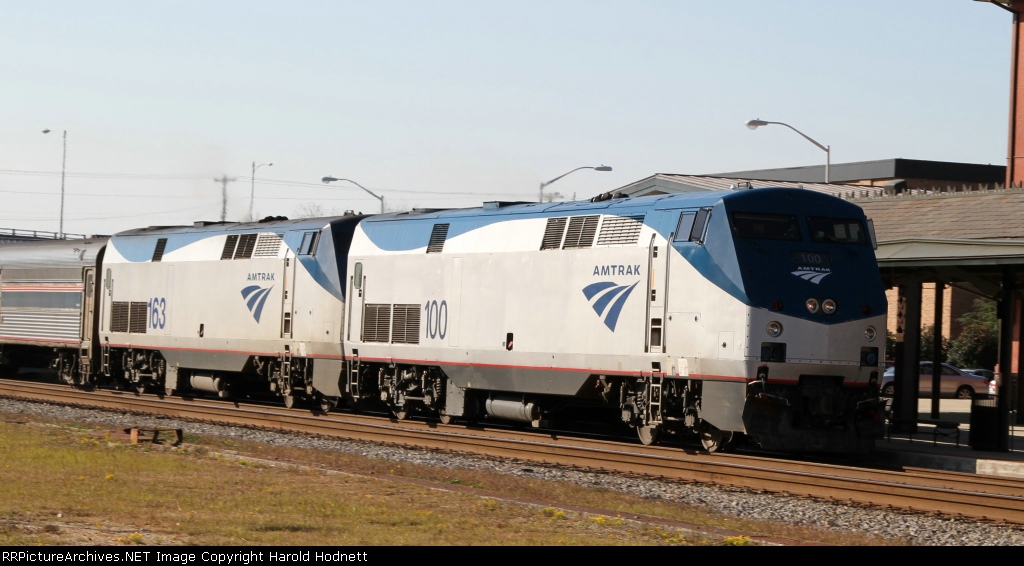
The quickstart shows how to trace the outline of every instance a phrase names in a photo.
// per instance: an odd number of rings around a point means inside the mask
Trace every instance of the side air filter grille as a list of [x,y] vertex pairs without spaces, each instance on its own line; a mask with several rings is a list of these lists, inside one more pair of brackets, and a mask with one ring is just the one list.
[[603,221],[598,239],[596,245],[601,246],[632,245],[636,245],[639,239],[639,235],[643,226],[643,217],[628,217],[606,216]]
[[228,235],[225,242],[225,245],[222,252],[221,260],[229,260],[233,258],[234,252],[238,239],[238,235]]
[[280,234],[272,233],[263,233],[259,235],[252,257],[264,257],[277,258],[282,242],[282,238]]
[[416,304],[394,304],[391,342],[402,344],[418,344],[420,333],[420,305]]
[[164,253],[166,246],[167,242],[167,238],[160,238],[158,240],[153,253],[152,260],[154,262],[160,262]]
[[129,302],[113,302],[111,306],[110,331],[124,333],[128,332],[129,324]]
[[256,244],[257,234],[244,234],[239,237],[239,242],[234,255],[234,259],[247,259],[251,258]]
[[449,224],[435,224],[432,231],[426,251],[428,253],[440,253],[443,249],[447,234]]
[[129,325],[128,333],[146,333],[149,310],[148,304],[144,302],[130,302]]
[[542,243],[540,248],[541,250],[552,249],[560,249],[562,240],[567,222],[567,217],[562,217],[558,218],[548,218]]
[[362,341],[367,342],[381,342],[385,343],[389,342],[391,311],[391,306],[388,304],[366,304],[364,308],[362,331]]
[[582,216],[570,218],[569,224],[563,244],[563,249],[574,248],[588,248],[592,246],[596,234],[599,218],[596,214],[591,216]]

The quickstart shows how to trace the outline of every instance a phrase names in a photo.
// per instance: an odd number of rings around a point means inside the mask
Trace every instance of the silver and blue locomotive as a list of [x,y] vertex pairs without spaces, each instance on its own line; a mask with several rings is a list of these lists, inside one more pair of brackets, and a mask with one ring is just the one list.
[[[673,437],[698,439],[711,452],[744,441],[772,450],[850,452],[869,451],[884,430],[878,394],[879,356],[885,344],[886,298],[874,254],[871,224],[858,206],[826,194],[800,189],[763,188],[559,203],[488,203],[473,209],[423,210],[368,216],[142,229],[116,234],[92,255],[95,284],[82,277],[81,335],[71,342],[31,344],[52,353],[67,382],[86,384],[106,381],[169,393],[195,391],[231,396],[270,391],[291,405],[300,400],[326,411],[340,405],[375,404],[402,418],[416,415],[445,422],[494,420],[544,426],[598,419],[634,428],[643,444]],[[9,295],[7,270],[19,270],[12,245],[0,247],[0,315],[6,316]],[[0,346],[12,360],[24,356],[26,346],[4,328],[0,319]]]

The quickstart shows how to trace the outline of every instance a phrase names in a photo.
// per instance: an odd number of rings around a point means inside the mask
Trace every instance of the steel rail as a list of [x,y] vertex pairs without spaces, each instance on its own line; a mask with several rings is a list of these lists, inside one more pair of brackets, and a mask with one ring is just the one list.
[[1024,524],[1024,480],[918,469],[897,471],[731,454],[706,454],[701,451],[572,437],[554,433],[521,432],[460,424],[447,425],[417,420],[398,421],[377,416],[342,412],[324,414],[272,406],[248,405],[232,401],[204,398],[182,399],[102,389],[86,391],[58,384],[0,380],[0,396],[174,417],[191,420],[382,443],[424,449],[443,450],[652,477],[702,483],[855,504],[1019,524]]

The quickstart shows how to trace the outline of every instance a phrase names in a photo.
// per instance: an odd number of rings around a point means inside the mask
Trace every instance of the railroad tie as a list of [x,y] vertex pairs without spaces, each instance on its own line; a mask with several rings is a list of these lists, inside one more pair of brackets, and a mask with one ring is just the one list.
[[137,444],[141,441],[147,441],[153,443],[159,443],[160,432],[173,433],[175,438],[173,445],[181,444],[183,440],[183,428],[147,427],[132,427],[124,429],[125,433],[130,434],[131,444]]

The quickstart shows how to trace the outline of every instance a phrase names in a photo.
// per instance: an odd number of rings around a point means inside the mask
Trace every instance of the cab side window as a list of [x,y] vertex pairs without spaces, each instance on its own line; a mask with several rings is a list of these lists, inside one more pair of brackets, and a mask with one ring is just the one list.
[[302,241],[298,250],[298,255],[314,255],[317,247],[319,232],[307,232],[303,234]]
[[702,208],[694,210],[683,210],[680,215],[675,232],[674,241],[679,242],[691,241],[703,244],[705,231],[710,213],[710,208]]

